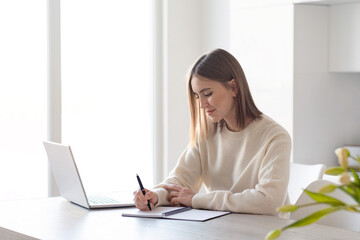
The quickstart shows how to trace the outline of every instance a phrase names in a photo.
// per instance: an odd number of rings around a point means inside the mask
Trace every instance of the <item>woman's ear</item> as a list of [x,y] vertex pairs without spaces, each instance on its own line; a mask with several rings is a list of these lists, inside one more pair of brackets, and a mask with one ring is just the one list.
[[233,97],[236,97],[238,92],[237,86],[235,80],[233,79],[228,82],[229,83],[231,88],[232,88],[232,93]]

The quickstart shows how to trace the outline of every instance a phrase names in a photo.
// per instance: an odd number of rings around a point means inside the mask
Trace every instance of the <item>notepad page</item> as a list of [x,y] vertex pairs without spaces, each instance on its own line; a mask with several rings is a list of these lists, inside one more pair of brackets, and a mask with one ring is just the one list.
[[137,209],[129,209],[122,213],[122,216],[129,217],[155,218],[159,218],[179,220],[196,221],[204,221],[225,215],[231,213],[229,212],[217,211],[205,210],[195,209],[191,209],[187,211],[178,213],[168,216],[163,216],[163,213],[175,210],[176,209],[181,209],[185,207],[157,207],[150,211],[141,211]]
[[136,209],[130,209],[125,212],[122,213],[123,216],[143,217],[154,218],[160,218],[164,217],[161,215],[166,212],[175,210],[183,208],[184,207],[156,207],[151,210],[153,211],[143,211]]
[[217,211],[205,210],[196,209],[192,209],[192,210],[187,211],[164,217],[164,218],[171,219],[181,220],[198,221],[204,221],[218,217],[229,214],[230,212]]

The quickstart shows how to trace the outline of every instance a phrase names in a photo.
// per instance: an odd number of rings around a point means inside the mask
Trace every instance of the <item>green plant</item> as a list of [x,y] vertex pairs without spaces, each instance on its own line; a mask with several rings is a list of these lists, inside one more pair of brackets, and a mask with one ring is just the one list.
[[[328,168],[325,172],[325,174],[332,175],[340,175],[340,181],[341,185],[330,184],[322,187],[316,192],[305,190],[304,191],[314,202],[302,205],[286,205],[282,206],[277,209],[278,212],[293,212],[300,208],[320,204],[325,204],[328,206],[321,210],[315,212],[282,228],[273,230],[266,235],[266,240],[270,240],[275,239],[280,236],[281,233],[287,229],[309,225],[317,221],[323,217],[331,213],[342,210],[348,211],[356,213],[360,213],[360,181],[359,177],[356,173],[354,168],[348,168],[348,158],[352,158],[358,162],[360,167],[360,156],[352,157],[346,148],[340,148],[335,151],[340,166]],[[356,201],[356,205],[345,203],[333,197],[326,195],[334,190],[339,189],[351,196]],[[352,172],[353,178],[352,180],[349,174],[348,171]]]

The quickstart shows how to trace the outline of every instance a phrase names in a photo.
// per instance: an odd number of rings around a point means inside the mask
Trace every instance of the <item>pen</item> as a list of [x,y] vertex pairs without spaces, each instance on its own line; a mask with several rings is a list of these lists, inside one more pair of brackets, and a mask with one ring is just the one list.
[[[140,177],[139,178],[138,174],[136,174],[137,180],[139,184],[141,190],[144,196],[145,196],[146,193],[142,184]],[[147,205],[150,211],[152,210],[150,204],[149,199],[147,202]]]

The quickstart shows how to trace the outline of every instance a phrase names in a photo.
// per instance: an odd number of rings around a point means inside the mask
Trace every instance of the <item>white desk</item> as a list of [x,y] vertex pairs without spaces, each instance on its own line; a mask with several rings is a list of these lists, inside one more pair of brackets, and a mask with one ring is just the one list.
[[[291,221],[271,216],[240,214],[231,214],[205,222],[194,222],[158,219],[148,219],[124,217],[120,216],[123,209],[93,210],[88,210],[70,203],[61,197],[21,201],[9,201],[1,202],[0,211],[0,239],[106,239],[159,239],[170,240],[185,239],[189,240],[196,239],[233,239],[262,240],[270,230],[283,227]],[[279,239],[296,239],[300,240],[309,239],[319,240],[324,239],[360,239],[360,233],[315,224],[305,227],[285,231]]]

